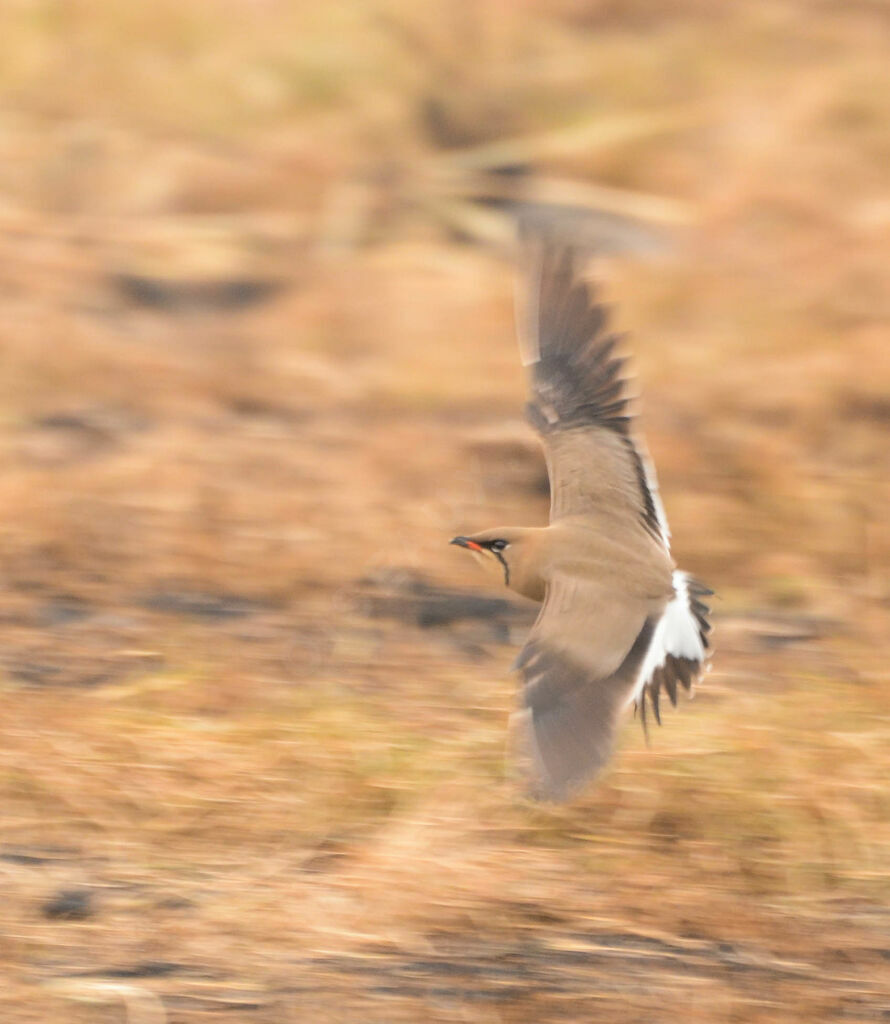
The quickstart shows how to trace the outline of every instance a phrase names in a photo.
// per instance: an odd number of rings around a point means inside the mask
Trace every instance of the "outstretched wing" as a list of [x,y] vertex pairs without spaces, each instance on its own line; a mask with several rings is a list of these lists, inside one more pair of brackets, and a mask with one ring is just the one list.
[[631,433],[632,417],[626,379],[621,375],[626,361],[616,353],[621,337],[609,330],[607,311],[577,271],[573,250],[541,242],[529,250],[533,255],[531,298],[522,358],[531,371],[531,396],[527,413],[543,440],[551,485],[551,520],[591,513],[594,509],[639,525],[668,550],[669,534],[653,469],[643,446]]
[[537,795],[562,800],[603,766],[611,753],[620,712],[633,701],[645,716],[647,698],[659,718],[659,697],[663,688],[674,703],[678,685],[689,689],[707,657],[707,589],[677,570],[673,575],[673,597],[659,598],[657,588],[640,587],[636,574],[641,566],[669,565],[669,534],[653,470],[642,443],[632,433],[633,418],[617,335],[608,329],[607,312],[577,270],[572,249],[539,242],[534,254],[532,297],[522,355],[531,375],[530,419],[542,438],[551,482],[551,524],[570,518],[606,537],[616,556],[608,561],[611,579],[560,577],[550,580],[542,612],[516,664],[524,683],[524,710],[520,713],[524,746],[533,766]]
[[661,610],[653,611],[652,602],[644,597],[614,592],[598,581],[559,576],[550,581],[543,607],[515,666],[523,681],[523,710],[519,711],[520,749],[533,772],[532,792],[542,799],[563,800],[602,768],[612,752],[620,714],[632,698]]

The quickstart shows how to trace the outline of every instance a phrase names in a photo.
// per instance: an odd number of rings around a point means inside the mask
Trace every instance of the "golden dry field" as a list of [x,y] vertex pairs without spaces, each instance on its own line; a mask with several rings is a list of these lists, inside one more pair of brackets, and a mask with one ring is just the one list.
[[[6,0],[0,7],[0,1013],[3,1024],[249,1024],[610,1022],[869,1022],[890,1020],[890,12],[885,0],[451,0],[415,5],[404,0]],[[647,742],[630,718],[608,775],[566,808],[524,800],[504,756],[516,688],[508,668],[535,614],[446,541],[498,523],[547,521],[546,476],[537,443],[523,419],[524,385],[514,333],[513,214],[571,200],[567,226],[602,251],[596,274],[632,349],[643,395],[642,424],[659,473],[678,561],[716,589],[714,671]]]

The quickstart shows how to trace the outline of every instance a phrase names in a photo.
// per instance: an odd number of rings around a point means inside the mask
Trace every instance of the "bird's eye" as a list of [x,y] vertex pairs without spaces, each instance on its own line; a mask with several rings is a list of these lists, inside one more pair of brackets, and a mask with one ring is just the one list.
[[502,539],[497,539],[490,544],[490,550],[494,552],[500,552],[504,550],[508,547],[508,542]]

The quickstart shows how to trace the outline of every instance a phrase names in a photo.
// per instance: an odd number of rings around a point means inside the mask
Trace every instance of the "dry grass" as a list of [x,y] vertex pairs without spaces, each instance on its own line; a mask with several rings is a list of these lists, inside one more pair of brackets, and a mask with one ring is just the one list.
[[[716,11],[697,0],[414,5],[80,0],[54,5],[19,0],[0,9],[0,391],[3,723],[0,741],[3,1021],[200,1022],[220,1013],[245,1021],[872,1021],[886,1017],[890,830],[887,640],[890,612],[887,296],[890,21],[881,3],[756,2]],[[518,796],[503,756],[514,687],[505,672],[523,632],[470,623],[428,628],[369,616],[357,593],[391,569],[422,570],[443,585],[485,586],[444,542],[458,530],[546,517],[539,462],[520,421],[523,385],[513,337],[512,269],[494,252],[455,241],[429,198],[442,147],[534,138],[546,174],[686,203],[694,222],[660,255],[610,260],[600,271],[644,378],[646,436],[658,464],[679,560],[717,588],[719,657],[705,687],[646,744],[630,723],[611,774],[569,809],[530,806]],[[170,282],[267,277],[288,285],[274,300],[234,313],[140,308],[113,283],[122,270]],[[67,888],[86,892],[93,912],[82,921],[46,917],[45,902]]]

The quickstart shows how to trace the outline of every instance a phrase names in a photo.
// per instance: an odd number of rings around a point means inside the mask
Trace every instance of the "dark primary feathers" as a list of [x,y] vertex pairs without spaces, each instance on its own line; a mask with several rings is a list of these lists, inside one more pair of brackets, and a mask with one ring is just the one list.
[[[544,442],[550,471],[553,500],[551,519],[584,512],[609,489],[621,488],[647,531],[668,546],[668,533],[652,474],[647,469],[647,458],[631,434],[632,417],[626,379],[621,375],[627,361],[615,353],[622,336],[609,330],[607,308],[598,302],[591,286],[578,275],[572,250],[543,245],[539,251],[537,287],[533,292],[528,328],[530,335],[525,361],[531,365],[531,400],[528,405],[529,418]],[[588,466],[588,480],[576,478],[581,464]]]
[[532,381],[532,399],[528,406],[530,417],[540,433],[596,425],[627,435],[629,426],[628,401],[620,374],[625,362],[613,353],[621,337],[607,330],[607,310],[596,302],[587,283],[576,275],[572,250],[566,249],[561,252],[551,250],[542,252],[537,300],[532,312],[532,326],[536,358],[533,362]]

